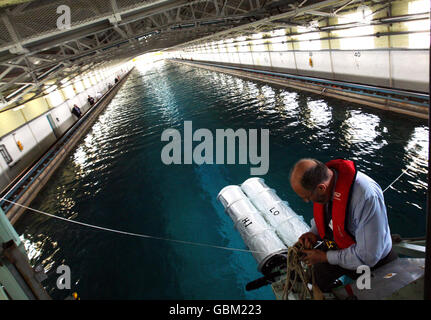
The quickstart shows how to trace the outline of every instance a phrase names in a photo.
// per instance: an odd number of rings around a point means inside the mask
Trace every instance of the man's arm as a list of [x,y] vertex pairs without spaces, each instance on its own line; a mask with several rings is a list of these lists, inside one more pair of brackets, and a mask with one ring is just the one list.
[[375,194],[367,198],[356,206],[353,212],[353,221],[356,226],[355,237],[356,243],[345,249],[329,251],[327,253],[327,259],[330,264],[338,265],[344,268],[354,270],[361,265],[367,265],[372,267],[381,259],[388,249],[389,241],[391,244],[391,239],[387,220],[386,209],[382,195]]

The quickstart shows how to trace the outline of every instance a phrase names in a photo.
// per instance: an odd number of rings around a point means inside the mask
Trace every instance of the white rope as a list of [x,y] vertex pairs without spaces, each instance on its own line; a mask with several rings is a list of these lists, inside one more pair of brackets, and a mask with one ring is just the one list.
[[383,190],[383,193],[387,190],[402,176],[407,172],[409,171],[407,170],[411,169],[409,167],[404,170],[403,171],[394,181]]
[[[137,237],[144,238],[154,239],[185,244],[191,245],[208,247],[213,248],[234,251],[254,253],[265,253],[261,252],[244,249],[233,248],[213,245],[201,243],[186,241],[153,236],[150,235],[140,234],[124,231],[102,227],[73,220],[58,216],[48,213],[29,207],[22,205],[4,198],[0,198],[0,201],[5,201],[10,203],[24,208],[34,212],[42,214],[49,217],[72,223],[79,225],[97,229],[105,231]],[[409,168],[407,168],[387,187],[383,191],[383,193],[388,189],[403,175],[407,172]]]
[[144,238],[148,238],[167,241],[198,246],[210,247],[213,248],[233,251],[257,253],[264,253],[261,252],[244,249],[233,248],[201,243],[180,240],[172,239],[165,238],[142,234],[140,234],[118,230],[107,228],[85,223],[73,220],[58,216],[48,213],[29,207],[25,206],[3,198],[0,198],[0,201],[5,201],[18,206],[22,207],[31,211],[45,215],[49,217],[76,224],[105,231],[137,237]]

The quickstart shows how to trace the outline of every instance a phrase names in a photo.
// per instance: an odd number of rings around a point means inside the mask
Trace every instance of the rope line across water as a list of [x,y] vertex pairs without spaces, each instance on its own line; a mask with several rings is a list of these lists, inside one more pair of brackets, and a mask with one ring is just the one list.
[[[202,243],[180,240],[153,236],[144,234],[141,234],[124,231],[103,227],[69,219],[45,212],[26,206],[17,203],[0,197],[0,201],[5,201],[12,204],[16,205],[31,211],[53,218],[67,222],[83,226],[101,230],[125,235],[143,238],[153,239],[185,244],[226,250],[233,251],[253,253],[265,253],[262,252],[245,249],[234,248],[214,245]],[[406,168],[390,185],[383,190],[383,194],[387,190],[403,175],[410,169]]]
[[64,221],[75,224],[88,227],[120,234],[143,238],[148,238],[153,239],[173,242],[192,245],[199,246],[209,247],[219,249],[234,251],[253,253],[265,253],[263,252],[255,251],[244,249],[226,247],[208,244],[188,241],[165,238],[142,234],[135,233],[113,229],[108,228],[94,225],[73,220],[58,216],[45,212],[29,207],[25,206],[3,198],[0,198],[0,202],[2,200],[24,208],[34,212],[39,213],[46,216]]

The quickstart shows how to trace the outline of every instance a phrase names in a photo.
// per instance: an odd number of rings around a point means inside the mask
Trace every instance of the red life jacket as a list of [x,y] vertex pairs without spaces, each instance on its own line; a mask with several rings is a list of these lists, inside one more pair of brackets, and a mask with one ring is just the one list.
[[[332,216],[333,236],[338,248],[343,249],[347,248],[356,242],[354,239],[345,228],[346,225],[345,220],[350,201],[352,188],[356,178],[356,174],[357,170],[353,161],[340,159],[336,159],[326,163],[326,166],[337,171],[338,175],[335,187],[332,205]],[[318,203],[314,203],[313,212],[315,223],[319,234],[322,239],[325,237],[325,230],[324,205]]]

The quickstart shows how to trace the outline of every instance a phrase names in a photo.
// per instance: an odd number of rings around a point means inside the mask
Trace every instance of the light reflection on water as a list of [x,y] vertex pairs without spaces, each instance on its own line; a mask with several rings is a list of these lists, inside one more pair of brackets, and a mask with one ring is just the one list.
[[[426,182],[428,154],[428,129],[423,121],[367,108],[306,93],[245,80],[225,74],[168,63],[160,63],[133,72],[121,90],[36,199],[32,207],[68,218],[111,228],[189,241],[241,248],[244,244],[216,198],[217,193],[227,184],[239,184],[249,177],[249,165],[164,166],[160,159],[162,131],[170,127],[182,130],[183,120],[193,120],[193,129],[206,128],[214,132],[218,128],[270,128],[270,170],[264,178],[292,208],[308,222],[312,215],[311,207],[296,196],[288,185],[289,169],[301,157],[313,157],[326,161],[337,156],[355,160],[359,169],[372,177],[385,189],[405,168],[410,170],[385,193],[391,231],[406,236],[423,236],[425,229]],[[15,226],[24,239],[32,264],[42,264],[48,272],[63,263],[70,265],[73,276],[74,289],[83,298],[166,299],[273,299],[269,286],[249,293],[244,290],[245,283],[259,277],[253,257],[245,253],[207,250],[168,243],[123,237],[70,225],[28,212]],[[55,278],[50,277],[46,285],[53,298],[62,299],[67,294],[55,289]]]
[[[410,139],[407,144],[405,148],[406,154],[405,153],[407,166],[417,173],[428,174],[427,165],[429,152],[428,135],[428,128],[424,127],[416,127],[413,132]],[[425,187],[427,186],[425,183]]]
[[378,116],[371,114],[365,114],[358,111],[351,111],[349,118],[345,120],[344,124],[345,128],[345,139],[347,143],[347,147],[351,147],[353,145],[357,145],[361,147],[357,151],[355,154],[357,156],[370,153],[370,149],[378,150],[387,145],[387,141],[383,139],[379,140],[381,134],[376,130],[379,126],[380,122],[380,118]]
[[[315,128],[324,129],[328,126],[332,119],[331,107],[329,107],[325,101],[321,100],[311,100],[307,102],[308,113],[308,117],[304,120],[304,124],[310,128]],[[320,134],[323,132],[319,130],[317,133]]]

